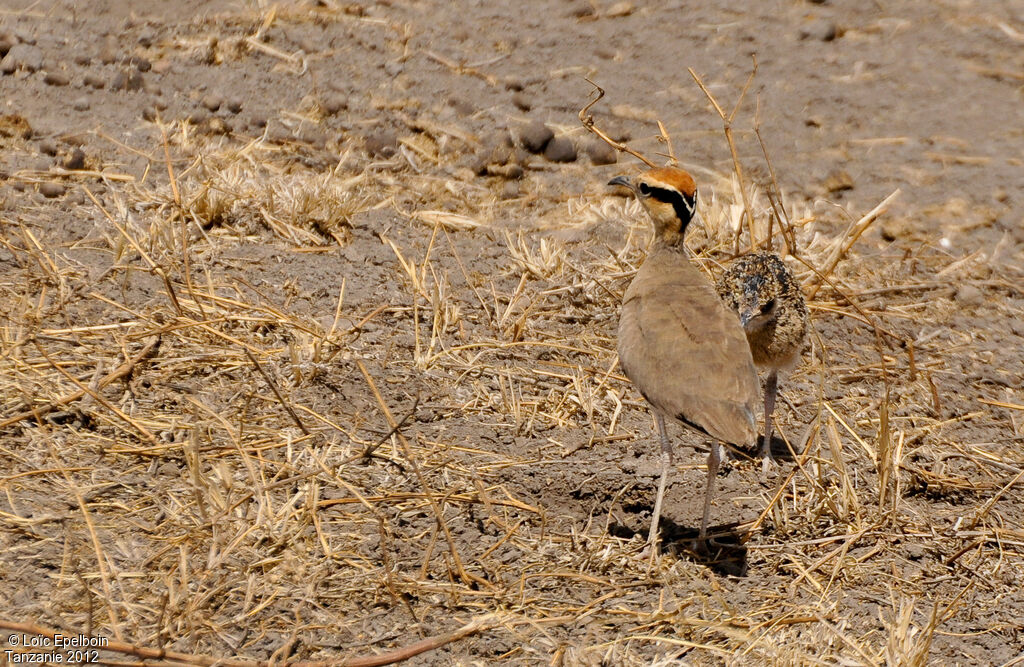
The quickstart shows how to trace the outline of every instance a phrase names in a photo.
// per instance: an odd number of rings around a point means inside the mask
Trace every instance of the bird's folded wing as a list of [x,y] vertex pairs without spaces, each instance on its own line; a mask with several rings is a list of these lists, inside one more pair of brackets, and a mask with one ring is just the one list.
[[748,344],[736,315],[722,303],[710,282],[691,265],[683,268],[645,265],[627,292],[621,315],[618,348],[621,363],[626,374],[656,408],[717,438],[733,444],[750,444],[757,436],[754,414],[758,401],[758,381]]

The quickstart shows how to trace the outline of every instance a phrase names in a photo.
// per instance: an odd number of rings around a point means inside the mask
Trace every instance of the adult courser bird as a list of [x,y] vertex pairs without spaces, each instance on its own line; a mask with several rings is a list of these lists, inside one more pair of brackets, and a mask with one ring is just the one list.
[[[668,474],[672,463],[672,447],[665,428],[666,415],[703,434],[734,445],[749,445],[757,438],[754,410],[758,402],[758,381],[749,346],[736,313],[721,300],[710,280],[690,261],[683,239],[696,208],[696,186],[690,174],[679,168],[655,168],[632,178],[621,176],[611,180],[608,185],[626,186],[637,196],[653,223],[654,237],[649,253],[625,293],[620,317],[617,348],[622,369],[654,409],[662,450],[662,468],[648,540],[653,552],[657,543],[659,522]],[[712,497],[721,455],[716,441],[708,458],[707,484],[699,536],[702,543],[706,538]]]

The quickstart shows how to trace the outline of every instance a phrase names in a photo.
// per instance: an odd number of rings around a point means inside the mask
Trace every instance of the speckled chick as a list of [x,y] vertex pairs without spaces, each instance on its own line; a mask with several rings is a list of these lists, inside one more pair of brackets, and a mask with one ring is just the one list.
[[771,459],[770,447],[772,427],[771,417],[774,410],[779,372],[790,369],[797,363],[808,328],[808,314],[804,297],[792,273],[779,256],[770,252],[760,252],[741,257],[723,273],[716,286],[718,293],[725,302],[739,314],[755,363],[759,369],[767,371],[765,382],[765,433],[761,448],[766,468]]

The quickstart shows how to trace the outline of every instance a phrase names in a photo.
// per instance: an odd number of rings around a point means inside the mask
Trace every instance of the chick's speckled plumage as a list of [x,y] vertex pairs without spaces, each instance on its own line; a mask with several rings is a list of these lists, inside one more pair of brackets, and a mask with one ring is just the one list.
[[804,298],[791,271],[775,253],[762,252],[745,256],[737,260],[723,274],[717,284],[717,291],[726,304],[738,312],[744,326],[755,364],[762,368],[785,369],[796,363],[808,328],[808,314]]

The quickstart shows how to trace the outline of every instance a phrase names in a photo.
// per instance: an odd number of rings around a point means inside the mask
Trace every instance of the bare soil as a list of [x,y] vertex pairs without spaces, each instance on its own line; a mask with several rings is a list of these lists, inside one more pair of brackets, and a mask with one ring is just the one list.
[[[1024,657],[1024,115],[1024,10],[1018,2],[723,2],[334,2],[3,0],[0,13],[0,627],[99,635],[115,641],[100,659],[190,664],[352,660],[374,656],[420,664],[1018,664]],[[611,177],[638,168],[625,154],[615,164],[576,116],[593,91],[589,77],[608,92],[593,111],[598,126],[650,156],[667,153],[657,121],[700,186],[702,217],[690,245],[711,277],[730,259],[745,188],[762,238],[776,212],[791,231],[792,264],[810,301],[813,331],[799,367],[782,382],[777,429],[797,454],[763,476],[759,462],[737,457],[720,476],[713,516],[719,547],[694,551],[708,442],[681,430],[665,506],[664,552],[652,564],[642,554],[660,467],[647,405],[615,366],[617,307],[650,237],[640,208],[604,186]],[[729,114],[757,58],[757,72],[732,121],[744,180],[738,180],[718,115],[686,69],[693,68]]]

